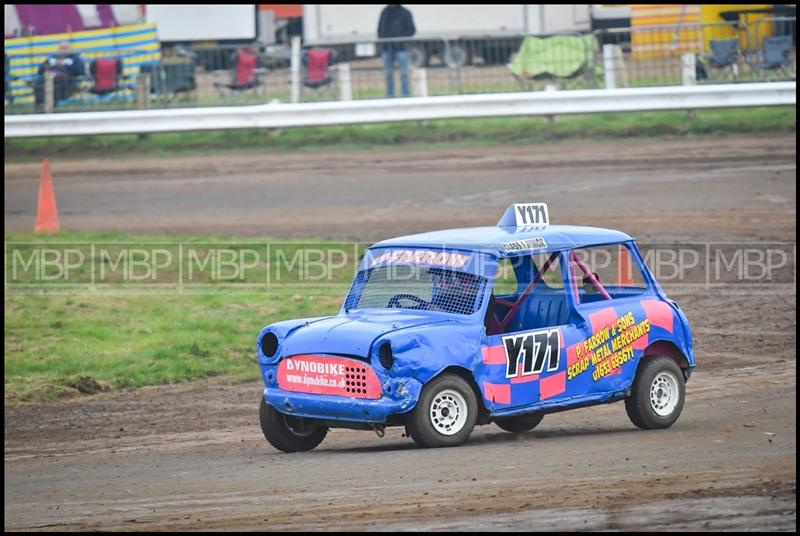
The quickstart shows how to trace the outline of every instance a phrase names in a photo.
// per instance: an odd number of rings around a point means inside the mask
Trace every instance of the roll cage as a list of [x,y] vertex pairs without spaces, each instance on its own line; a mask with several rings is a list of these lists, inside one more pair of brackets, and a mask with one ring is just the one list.
[[[576,253],[576,249],[551,252],[539,269],[531,259],[530,266],[534,272],[533,277],[516,299],[494,298],[494,287],[491,291],[487,313],[487,333],[494,334],[504,333],[511,322],[562,253],[566,253],[570,273],[569,282],[569,289],[576,305],[580,303],[576,268],[582,272],[583,276],[596,290],[604,300],[613,300],[611,295],[583,260]],[[624,253],[627,262],[631,247],[628,242],[619,242],[620,251]],[[494,311],[494,304],[509,308],[501,317]],[[649,289],[653,287],[652,279],[639,267]],[[631,272],[620,270],[620,280],[631,280]],[[509,259],[527,257],[532,257],[531,252],[522,255],[505,257]],[[597,244],[589,246],[583,246],[577,249],[608,246],[613,244]],[[525,274],[524,270],[515,270],[515,275]],[[568,289],[565,283],[564,292]],[[491,282],[493,288],[496,281]],[[621,264],[627,267],[627,263]]]

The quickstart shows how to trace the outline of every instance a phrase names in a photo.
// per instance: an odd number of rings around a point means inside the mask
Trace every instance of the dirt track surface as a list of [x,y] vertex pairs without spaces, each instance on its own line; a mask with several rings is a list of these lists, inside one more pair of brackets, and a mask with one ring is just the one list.
[[436,528],[487,529],[621,529],[682,528],[793,529],[796,525],[795,369],[792,363],[774,363],[715,372],[698,371],[687,385],[687,404],[677,425],[665,431],[639,431],[630,424],[620,403],[547,416],[536,431],[514,436],[492,425],[477,428],[466,445],[453,449],[419,450],[395,428],[382,439],[370,432],[334,430],[314,452],[297,454],[279,454],[264,441],[257,424],[258,383],[230,386],[203,383],[188,387],[147,389],[134,394],[98,397],[92,401],[39,408],[6,408],[5,496],[5,529],[143,530],[148,529],[425,529]]
[[[126,231],[231,234],[259,236],[373,240],[405,233],[462,226],[495,224],[506,204],[524,199],[547,199],[554,222],[610,226],[642,237],[643,228],[660,237],[700,236],[696,221],[702,216],[705,233],[716,232],[723,237],[732,223],[749,236],[761,235],[764,221],[793,228],[796,160],[795,137],[635,141],[414,151],[403,148],[388,151],[155,158],[61,161],[51,162],[62,227],[70,230],[112,228]],[[5,229],[30,230],[33,226],[41,165],[5,164]]]
[[[209,381],[91,397],[54,404],[5,407],[5,530],[302,529],[486,530],[655,529],[796,530],[796,294],[765,291],[733,295],[723,290],[676,296],[694,328],[697,369],[688,383],[683,414],[670,430],[641,432],[630,424],[620,403],[548,415],[535,431],[515,436],[493,426],[478,427],[464,447],[421,451],[398,429],[389,429],[383,439],[370,432],[334,430],[314,452],[288,455],[277,452],[259,434],[257,405],[261,387],[257,382],[235,385]],[[795,138],[760,138],[446,150],[149,160],[135,161],[56,162],[53,166],[63,225],[70,228],[229,233],[282,236],[322,236],[375,239],[411,231],[494,222],[508,201],[548,200],[553,221],[616,227],[643,239],[729,241],[739,240],[796,241]],[[6,229],[31,227],[38,176],[38,166],[6,164]]]

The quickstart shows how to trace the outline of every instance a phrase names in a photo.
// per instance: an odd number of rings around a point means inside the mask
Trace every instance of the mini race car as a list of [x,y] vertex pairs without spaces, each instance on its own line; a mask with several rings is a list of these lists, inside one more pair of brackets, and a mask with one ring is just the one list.
[[404,426],[407,433],[422,447],[456,446],[467,440],[476,424],[496,423],[502,429],[516,434],[535,428],[547,413],[623,400],[631,422],[641,429],[668,428],[678,419],[684,403],[685,385],[695,364],[690,327],[681,309],[669,300],[645,264],[633,238],[622,232],[590,227],[550,225],[546,203],[510,204],[497,226],[454,229],[395,238],[375,244],[366,251],[338,315],[278,322],[261,329],[256,344],[264,388],[259,417],[265,438],[283,452],[308,451],[321,443],[330,427],[373,430],[382,437],[386,426]]

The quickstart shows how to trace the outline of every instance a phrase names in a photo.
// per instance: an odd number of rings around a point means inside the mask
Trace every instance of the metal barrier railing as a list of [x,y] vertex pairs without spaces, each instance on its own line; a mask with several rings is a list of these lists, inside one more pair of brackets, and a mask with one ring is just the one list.
[[[700,23],[637,27],[580,34],[483,36],[469,34],[452,39],[432,38],[399,38],[301,47],[298,37],[291,47],[237,46],[193,47],[162,47],[161,60],[126,68],[119,90],[101,98],[91,92],[93,78],[86,73],[69,99],[61,99],[57,82],[35,75],[35,70],[6,87],[5,113],[19,113],[225,105],[366,99],[394,96],[427,96],[526,91],[705,84],[796,79],[795,18],[767,16],[752,23]],[[51,100],[34,107],[34,91],[36,84]],[[791,34],[791,46],[786,47],[787,39],[773,39]],[[146,51],[132,50],[125,54],[142,54]],[[387,68],[387,61],[393,60],[391,72]],[[776,49],[779,40],[785,49]]]

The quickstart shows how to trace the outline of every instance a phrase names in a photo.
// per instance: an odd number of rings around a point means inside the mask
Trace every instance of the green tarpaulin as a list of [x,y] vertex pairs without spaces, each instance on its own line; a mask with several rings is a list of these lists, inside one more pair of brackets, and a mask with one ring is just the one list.
[[597,48],[597,42],[593,35],[588,34],[583,36],[555,36],[543,38],[529,36],[524,39],[517,54],[507,66],[512,73],[521,78],[539,78],[546,77],[567,78],[575,76],[584,72],[592,67],[594,63],[593,59]]

